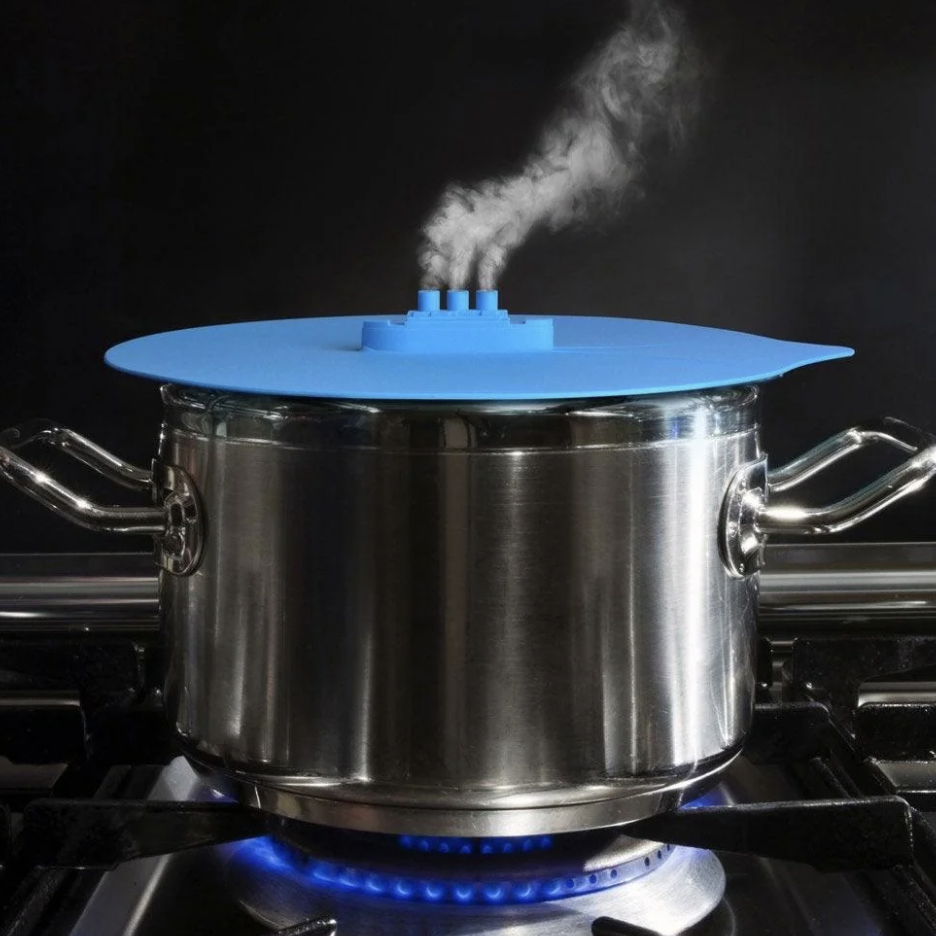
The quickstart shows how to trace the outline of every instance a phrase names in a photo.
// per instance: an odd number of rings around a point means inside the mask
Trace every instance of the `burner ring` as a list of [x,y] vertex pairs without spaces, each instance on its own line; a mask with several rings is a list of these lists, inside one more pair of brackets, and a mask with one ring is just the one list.
[[718,905],[724,891],[725,877],[719,861],[712,853],[676,846],[651,874],[646,873],[628,883],[598,891],[539,901],[447,903],[431,894],[421,901],[356,890],[339,881],[329,882],[311,875],[276,853],[270,837],[228,845],[226,878],[242,907],[255,919],[277,930],[320,916],[335,917],[349,933],[366,933],[370,936],[421,936],[442,931],[450,936],[501,936],[508,930],[512,936],[590,936],[592,921],[605,915],[668,936],[681,932],[710,913]]
[[511,839],[435,839],[352,833],[282,821],[272,837],[255,841],[256,860],[315,886],[323,886],[374,897],[417,902],[463,904],[514,904],[559,900],[616,887],[652,872],[669,857],[673,847],[633,839],[611,830]]

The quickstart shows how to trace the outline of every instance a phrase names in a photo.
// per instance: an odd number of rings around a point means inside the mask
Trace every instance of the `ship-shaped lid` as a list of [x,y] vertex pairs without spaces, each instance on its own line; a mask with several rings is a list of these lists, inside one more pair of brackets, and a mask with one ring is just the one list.
[[522,401],[648,395],[763,382],[802,366],[853,355],[852,349],[780,340],[720,329],[658,321],[614,317],[510,315],[499,307],[497,290],[479,290],[472,309],[468,291],[450,290],[443,310],[438,290],[421,290],[416,309],[405,314],[284,319],[198,327],[133,339],[109,349],[105,361],[118,370],[170,383],[251,394],[361,400]]

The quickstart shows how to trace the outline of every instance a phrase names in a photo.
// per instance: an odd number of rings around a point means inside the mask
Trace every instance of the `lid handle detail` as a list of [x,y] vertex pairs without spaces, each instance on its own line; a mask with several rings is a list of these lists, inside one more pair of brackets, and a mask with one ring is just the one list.
[[442,310],[439,290],[420,290],[417,297],[417,309],[409,311],[404,319],[363,322],[361,349],[409,354],[479,354],[490,353],[548,351],[553,349],[553,322],[551,318],[510,316],[506,310],[498,308],[498,290],[476,290],[474,308],[470,307],[470,296],[468,290],[448,290],[446,298],[446,308]]

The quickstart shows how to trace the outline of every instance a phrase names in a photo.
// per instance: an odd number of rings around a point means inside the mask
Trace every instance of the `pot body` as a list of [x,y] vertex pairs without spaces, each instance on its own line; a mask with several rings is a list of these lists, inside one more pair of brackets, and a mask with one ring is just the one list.
[[491,404],[362,404],[261,398],[167,387],[160,460],[185,470],[199,491],[206,525],[200,563],[193,575],[161,575],[161,605],[168,645],[166,709],[192,760],[230,792],[265,809],[312,821],[374,831],[511,835],[618,824],[673,805],[730,760],[745,738],[753,708],[757,576],[731,575],[718,552],[719,515],[729,482],[739,467],[760,457],[755,387],[653,397],[511,406]]

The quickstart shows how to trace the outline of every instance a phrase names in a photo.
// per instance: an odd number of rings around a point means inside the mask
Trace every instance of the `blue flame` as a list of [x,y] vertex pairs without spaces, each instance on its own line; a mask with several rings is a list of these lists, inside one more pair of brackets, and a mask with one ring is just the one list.
[[434,853],[458,855],[498,855],[519,854],[547,850],[553,846],[552,837],[547,835],[507,838],[486,838],[482,839],[462,838],[445,838],[422,836],[403,835],[398,838],[398,844],[404,849],[425,853]]
[[729,800],[724,790],[720,787],[715,787],[699,797],[683,804],[680,809],[691,809],[703,807],[726,805]]
[[[472,905],[496,905],[534,903],[583,895],[611,888],[643,875],[667,858],[674,846],[662,846],[653,855],[605,869],[553,877],[500,880],[479,875],[476,879],[458,879],[402,874],[389,871],[382,873],[304,854],[298,856],[292,847],[268,836],[245,842],[243,846],[249,860],[263,870],[293,879],[304,885],[333,892],[412,902]],[[472,847],[499,842],[493,840],[471,840]],[[544,836],[531,837],[541,848]]]

